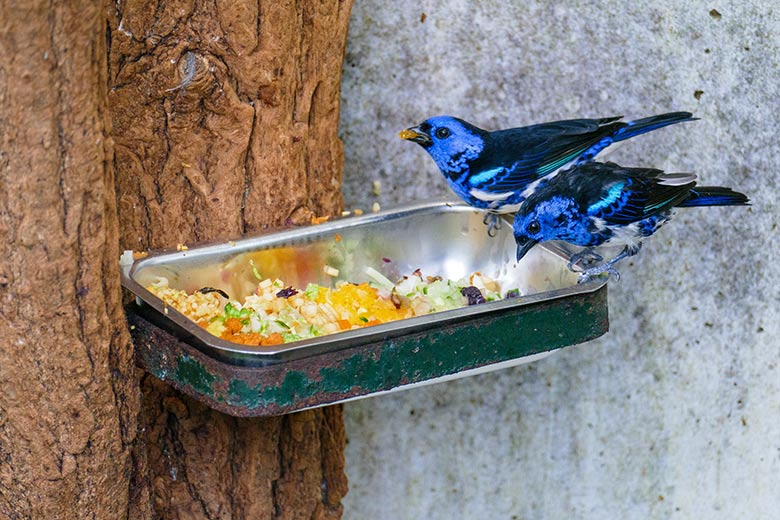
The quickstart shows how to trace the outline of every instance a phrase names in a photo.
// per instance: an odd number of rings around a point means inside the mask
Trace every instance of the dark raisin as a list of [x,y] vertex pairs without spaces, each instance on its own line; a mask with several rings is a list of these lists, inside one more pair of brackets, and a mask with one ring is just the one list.
[[291,286],[286,288],[285,288],[276,293],[276,297],[284,298],[288,298],[298,293],[296,289]]
[[199,292],[205,294],[213,292],[215,292],[227,299],[230,299],[228,294],[224,291],[223,290],[207,286],[197,290],[197,292]]
[[479,289],[473,286],[468,286],[461,289],[461,294],[468,298],[468,305],[472,305],[486,303],[486,301]]

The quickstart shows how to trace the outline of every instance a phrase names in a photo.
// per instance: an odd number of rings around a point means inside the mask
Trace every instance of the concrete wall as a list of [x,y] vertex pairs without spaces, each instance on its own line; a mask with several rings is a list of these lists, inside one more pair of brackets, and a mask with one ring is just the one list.
[[[638,258],[621,264],[622,281],[610,283],[611,332],[599,341],[563,350],[535,364],[346,405],[349,491],[344,519],[723,518],[776,518],[780,509],[780,377],[778,225],[778,118],[780,114],[780,9],[774,2],[576,1],[561,2],[482,0],[403,1],[357,0],[353,12],[345,67],[341,129],[346,151],[345,194],[348,207],[392,206],[408,200],[449,193],[433,163],[419,147],[395,137],[400,129],[442,112],[457,115],[490,130],[563,118],[623,115],[634,118],[672,110],[692,110],[701,120],[636,138],[608,157],[621,164],[698,172],[703,183],[728,185],[751,195],[753,208],[686,209],[646,244]],[[381,196],[371,195],[372,180],[382,180]]]

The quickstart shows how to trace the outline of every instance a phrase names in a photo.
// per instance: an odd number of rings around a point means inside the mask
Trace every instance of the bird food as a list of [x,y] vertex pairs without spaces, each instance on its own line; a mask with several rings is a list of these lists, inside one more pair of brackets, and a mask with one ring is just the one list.
[[[247,345],[276,345],[428,314],[501,299],[497,282],[479,273],[457,281],[444,279],[438,276],[425,276],[418,270],[395,283],[369,266],[365,271],[371,282],[355,283],[339,280],[331,287],[310,283],[304,288],[292,287],[280,279],[259,278],[256,291],[241,302],[230,299],[226,293],[209,287],[190,293],[170,287],[167,278],[161,277],[146,288],[168,305],[176,309],[213,335],[232,342]],[[517,296],[517,290],[508,291],[509,297]]]

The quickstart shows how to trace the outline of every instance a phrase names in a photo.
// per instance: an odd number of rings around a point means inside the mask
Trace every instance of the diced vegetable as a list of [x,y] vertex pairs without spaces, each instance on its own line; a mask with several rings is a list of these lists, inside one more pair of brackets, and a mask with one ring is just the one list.
[[383,275],[375,269],[369,266],[370,267],[366,267],[365,272],[370,278],[383,288],[388,291],[392,291],[396,285],[392,281]]
[[[419,269],[395,283],[372,267],[366,267],[365,272],[372,282],[355,284],[337,280],[332,288],[309,283],[302,292],[278,279],[261,279],[255,264],[250,263],[258,282],[256,291],[241,302],[230,300],[223,304],[226,298],[215,291],[202,291],[191,294],[169,287],[167,278],[157,279],[147,288],[165,302],[191,318],[212,334],[233,342],[251,345],[274,345],[362,327],[371,326],[420,315],[501,299],[497,282],[479,273],[457,281],[428,276],[424,278]],[[338,269],[325,265],[323,271],[333,277],[338,276]],[[507,292],[507,298],[520,296],[516,288]]]

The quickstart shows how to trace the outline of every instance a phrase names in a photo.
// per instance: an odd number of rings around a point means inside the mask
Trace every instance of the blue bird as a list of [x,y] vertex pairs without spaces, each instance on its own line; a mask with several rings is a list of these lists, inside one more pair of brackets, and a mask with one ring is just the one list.
[[[688,173],[668,173],[652,168],[625,168],[613,163],[589,162],[561,172],[533,193],[521,204],[513,223],[513,232],[517,246],[517,260],[521,260],[536,243],[552,240],[559,240],[586,248],[570,258],[569,269],[574,270],[574,265],[581,261],[587,268],[579,276],[580,283],[605,272],[620,278],[613,265],[623,258],[637,254],[641,248],[642,240],[652,235],[673,216],[674,208],[708,206],[738,206],[749,205],[749,199],[743,194],[724,187],[700,187],[696,185],[696,175]],[[613,259],[602,264],[587,267],[604,259],[593,251],[597,246],[623,246],[622,251]]]
[[540,180],[555,173],[568,165],[588,162],[609,145],[672,124],[695,120],[690,112],[673,112],[628,122],[619,121],[622,117],[566,120],[490,132],[457,118],[449,116],[432,117],[419,125],[402,130],[398,137],[418,143],[430,154],[452,190],[469,205],[489,211],[484,219],[489,225],[488,232],[492,236],[501,224],[497,214],[515,212],[522,201],[538,187]]

